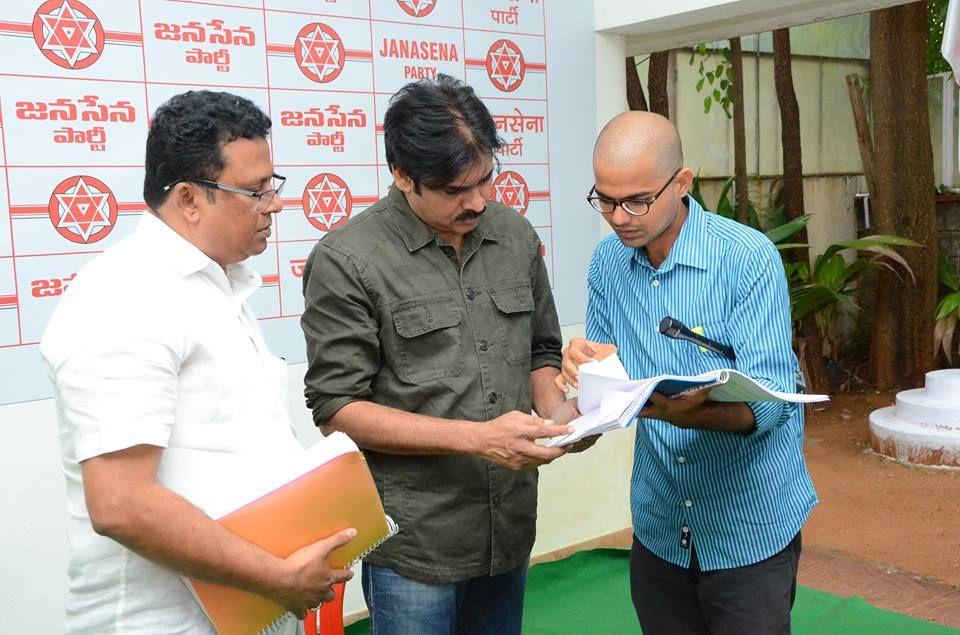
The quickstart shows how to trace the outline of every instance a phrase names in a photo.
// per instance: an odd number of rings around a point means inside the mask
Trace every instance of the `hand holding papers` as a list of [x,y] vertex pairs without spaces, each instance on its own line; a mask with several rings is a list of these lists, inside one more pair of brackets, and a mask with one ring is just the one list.
[[708,400],[722,402],[759,402],[764,401],[808,403],[828,400],[828,396],[778,392],[768,389],[749,377],[733,369],[721,369],[693,376],[662,375],[638,380],[630,380],[619,358],[614,354],[602,360],[585,363],[579,367],[579,406],[583,415],[568,424],[575,430],[570,434],[550,439],[546,444],[551,447],[564,446],[577,441],[586,436],[600,434],[616,429],[628,427],[654,391],[670,397],[701,389],[710,389]]

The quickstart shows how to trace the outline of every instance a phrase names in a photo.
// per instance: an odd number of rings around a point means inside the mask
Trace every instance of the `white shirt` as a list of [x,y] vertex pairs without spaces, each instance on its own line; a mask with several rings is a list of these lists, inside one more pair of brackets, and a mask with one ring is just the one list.
[[268,352],[256,319],[244,301],[262,284],[260,276],[242,263],[223,269],[148,211],[135,232],[97,257],[81,271],[59,303],[40,344],[54,387],[67,489],[67,522],[70,556],[65,633],[210,633],[214,630],[180,576],[141,557],[116,542],[93,531],[84,498],[80,461],[143,443],[164,448],[157,480],[215,518],[236,506],[267,466],[279,465],[302,453],[289,416],[286,363]]

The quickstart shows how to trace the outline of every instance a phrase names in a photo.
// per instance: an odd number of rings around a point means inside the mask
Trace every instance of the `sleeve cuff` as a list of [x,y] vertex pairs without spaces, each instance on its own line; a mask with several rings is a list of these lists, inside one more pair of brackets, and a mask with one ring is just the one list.
[[752,434],[760,434],[784,424],[789,418],[793,405],[781,402],[751,402],[747,404],[753,412],[755,420],[755,427]]
[[331,398],[322,404],[313,408],[312,412],[314,425],[321,427],[325,424],[342,408],[348,404],[353,402],[366,400],[362,397],[358,396],[340,396]]
[[562,357],[563,356],[551,353],[544,353],[532,357],[531,362],[531,372],[546,367],[553,367],[559,370],[562,368]]
[[81,462],[105,454],[122,450],[138,445],[149,445],[167,448],[171,431],[170,427],[162,425],[146,427],[141,425],[134,428],[127,426],[118,426],[102,428],[92,433],[77,438],[74,448],[76,461]]

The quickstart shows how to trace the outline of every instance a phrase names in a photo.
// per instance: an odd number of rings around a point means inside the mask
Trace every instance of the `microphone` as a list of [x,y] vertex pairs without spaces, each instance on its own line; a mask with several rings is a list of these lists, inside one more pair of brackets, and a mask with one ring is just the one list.
[[659,325],[659,332],[663,335],[669,338],[688,341],[731,360],[735,360],[736,356],[732,347],[725,345],[693,332],[678,320],[668,316],[662,319]]

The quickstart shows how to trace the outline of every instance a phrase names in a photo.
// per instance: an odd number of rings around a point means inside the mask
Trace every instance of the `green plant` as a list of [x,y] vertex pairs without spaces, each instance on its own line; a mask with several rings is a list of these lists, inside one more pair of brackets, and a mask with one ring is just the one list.
[[708,49],[706,44],[702,43],[692,49],[689,61],[689,65],[693,66],[697,58],[700,58],[698,69],[699,79],[696,84],[697,93],[703,93],[703,88],[708,89],[704,100],[704,113],[709,113],[714,103],[720,104],[728,119],[732,117],[730,109],[733,98],[733,68],[731,62],[731,51],[729,46],[716,49]]
[[935,355],[941,348],[949,364],[953,364],[952,354],[954,349],[953,345],[955,331],[960,314],[960,275],[955,264],[940,253],[938,257],[938,279],[942,289],[946,290],[940,297],[935,314],[934,343]]
[[[919,243],[894,235],[874,235],[859,239],[831,244],[823,253],[815,258],[812,266],[807,261],[795,262],[783,257],[783,265],[789,288],[792,319],[795,330],[801,319],[810,316],[815,320],[825,354],[833,359],[837,358],[840,348],[831,336],[830,329],[843,305],[859,311],[855,293],[869,272],[886,269],[899,276],[902,269],[914,280],[914,274],[907,262],[894,248],[899,247],[911,248],[920,247]],[[790,220],[786,219],[779,188],[773,188],[770,197],[770,207],[764,216],[768,227],[764,233],[781,252],[793,249],[807,248],[809,244],[790,241],[804,229],[812,218],[812,214],[806,214]],[[714,210],[718,215],[733,218],[733,206],[728,196],[734,179],[730,178],[725,181]],[[699,173],[694,179],[690,193],[705,209],[712,209],[704,203]],[[960,293],[957,293],[953,307],[954,327],[960,312]],[[759,226],[757,209],[751,201],[749,208],[752,225]],[[843,256],[845,252],[853,252],[849,260]]]
[[[831,244],[823,253],[815,258],[812,266],[805,262],[784,264],[789,284],[792,318],[795,324],[809,315],[816,319],[817,329],[823,343],[825,356],[836,359],[840,348],[830,334],[830,326],[836,318],[841,307],[859,310],[855,294],[867,273],[883,269],[890,270],[903,280],[899,272],[904,271],[915,281],[914,273],[907,262],[894,248],[899,247],[913,248],[922,246],[911,240],[893,235],[874,235],[859,239]],[[851,259],[844,258],[844,252],[853,252]]]
[[928,0],[927,7],[927,24],[928,28],[927,47],[927,74],[931,75],[952,70],[941,54],[941,47],[945,24],[948,0]]
[[[726,179],[715,206],[710,206],[705,203],[701,189],[701,178],[699,172],[694,178],[689,194],[705,209],[708,209],[725,218],[734,219],[735,215],[734,205],[729,195],[734,183],[734,177],[730,177]],[[757,208],[752,201],[748,201],[748,218],[750,226],[755,227],[759,227],[759,217]]]

